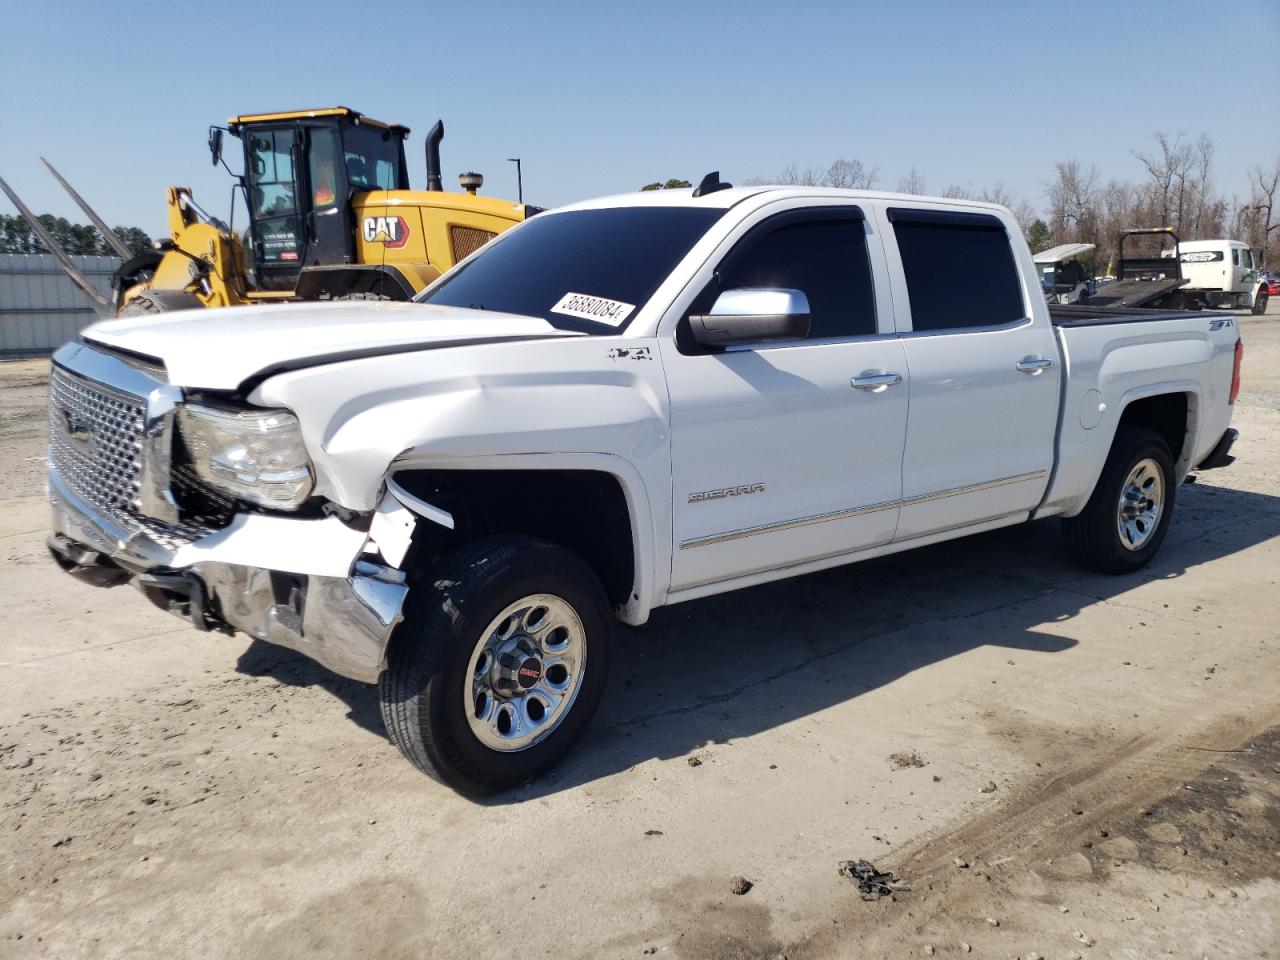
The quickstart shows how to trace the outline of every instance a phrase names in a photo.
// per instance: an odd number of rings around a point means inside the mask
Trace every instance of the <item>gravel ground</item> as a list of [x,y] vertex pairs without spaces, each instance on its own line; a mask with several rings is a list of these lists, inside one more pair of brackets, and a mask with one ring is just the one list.
[[[57,572],[43,550],[46,519],[42,492],[45,362],[0,363],[0,618],[0,823],[0,957],[535,957],[820,958],[841,957],[1280,957],[1280,438],[1280,322],[1242,319],[1247,348],[1236,464],[1180,489],[1177,520],[1157,562],[1143,574],[1115,579],[1082,573],[1063,556],[1054,522],[1012,529],[660,611],[646,629],[623,631],[604,708],[575,753],[553,773],[489,803],[468,802],[415,772],[384,738],[373,689],[337,677],[289,652],[239,637],[199,634],[147,604],[135,590],[93,588]],[[866,858],[910,887],[866,903],[837,864]]]

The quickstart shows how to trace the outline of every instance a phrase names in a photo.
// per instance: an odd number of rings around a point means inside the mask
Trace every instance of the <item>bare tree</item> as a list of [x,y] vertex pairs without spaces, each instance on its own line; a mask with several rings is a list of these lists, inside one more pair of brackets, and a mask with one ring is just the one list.
[[1019,226],[1025,233],[1038,217],[1038,213],[1032,204],[1024,199],[1018,197],[1000,181],[992,187],[983,189],[977,198],[985,202],[998,204],[1010,210]]
[[1225,225],[1227,206],[1225,201],[1214,193],[1212,178],[1214,151],[1213,141],[1204,133],[1194,142],[1185,140],[1181,132],[1172,138],[1160,131],[1154,135],[1158,150],[1150,153],[1134,152],[1135,156],[1147,171],[1149,182],[1147,186],[1149,214],[1159,217],[1159,225],[1171,227],[1184,239],[1198,238],[1220,233]]
[[878,170],[874,168],[866,169],[860,160],[840,158],[833,162],[826,173],[824,180],[824,186],[843,188],[872,189],[878,179]]
[[868,168],[859,160],[839,158],[824,170],[812,166],[801,169],[794,163],[790,164],[773,178],[752,177],[743,182],[747,185],[814,186],[867,189],[873,188],[878,178],[878,169]]
[[926,181],[913,164],[910,173],[898,180],[896,188],[898,192],[903,194],[922,195],[927,193]]
[[1097,242],[1099,195],[1100,197],[1099,175],[1096,167],[1085,168],[1078,160],[1073,159],[1055,164],[1056,178],[1048,187],[1047,194],[1050,206],[1050,227],[1056,242],[1060,243],[1073,240],[1081,242]]
[[1264,261],[1273,267],[1280,261],[1280,211],[1276,210],[1277,196],[1280,191],[1280,157],[1277,157],[1267,172],[1260,165],[1250,172],[1251,195],[1250,203],[1251,223],[1250,244],[1264,251]]

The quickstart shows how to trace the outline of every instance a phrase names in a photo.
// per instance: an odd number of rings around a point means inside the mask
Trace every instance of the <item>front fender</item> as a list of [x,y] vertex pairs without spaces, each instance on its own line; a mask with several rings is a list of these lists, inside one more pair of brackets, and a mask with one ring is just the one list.
[[636,584],[623,619],[642,619],[667,583],[652,558],[670,551],[670,458],[666,386],[654,342],[619,338],[585,337],[470,346],[365,358],[283,373],[262,383],[249,399],[256,404],[286,407],[298,415],[317,473],[317,493],[352,510],[370,511],[378,504],[386,474],[405,469],[590,469],[614,475],[626,495],[634,533]]

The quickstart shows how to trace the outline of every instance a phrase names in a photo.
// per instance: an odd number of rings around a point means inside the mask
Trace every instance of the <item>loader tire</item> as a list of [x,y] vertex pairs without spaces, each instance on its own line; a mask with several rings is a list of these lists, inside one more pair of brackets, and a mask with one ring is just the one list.
[[354,293],[349,293],[333,297],[333,301],[391,301],[393,298],[387,295],[373,292],[358,292]]
[[1149,429],[1132,426],[1120,426],[1097,484],[1084,510],[1079,515],[1062,520],[1062,528],[1068,549],[1082,565],[1097,572],[1119,574],[1133,572],[1145,566],[1160,548],[1173,516],[1176,493],[1174,462],[1168,446],[1160,435]]
[[147,290],[123,305],[117,312],[118,316],[128,316],[149,315],[180,310],[201,308],[203,305],[199,299],[192,294],[179,290]]

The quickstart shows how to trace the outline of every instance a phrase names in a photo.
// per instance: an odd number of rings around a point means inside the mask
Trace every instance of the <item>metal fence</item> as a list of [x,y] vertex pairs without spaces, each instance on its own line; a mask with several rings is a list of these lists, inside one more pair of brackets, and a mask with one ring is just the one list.
[[[80,330],[97,319],[88,297],[65,274],[51,254],[0,254],[0,358],[48,354],[64,343],[76,337]],[[117,257],[74,255],[71,259],[95,287],[110,299],[110,277],[121,262]]]

